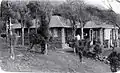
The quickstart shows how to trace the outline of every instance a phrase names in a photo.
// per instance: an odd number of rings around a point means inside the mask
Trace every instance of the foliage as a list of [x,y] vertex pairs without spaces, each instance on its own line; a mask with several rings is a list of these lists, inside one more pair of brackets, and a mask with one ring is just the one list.
[[30,28],[33,24],[32,19],[29,13],[28,12],[25,16],[25,23],[26,27]]
[[14,17],[15,15],[13,14],[15,14],[13,10],[12,9],[10,2],[6,1],[2,1],[1,4],[1,8],[2,12],[1,12],[3,20],[7,21],[8,19],[8,17]]
[[4,38],[6,37],[6,34],[5,33],[1,33],[1,37]]
[[39,44],[43,42],[44,40],[45,42],[44,38],[44,36],[43,38],[40,34],[36,34],[34,30],[29,34],[30,36],[30,43],[37,44]]
[[41,16],[41,25],[38,29],[38,33],[42,35],[42,36],[45,38],[46,42],[49,37],[49,24],[46,19],[46,15],[44,14],[45,15]]
[[[102,10],[96,7],[90,6],[85,9],[91,14],[91,15],[96,16],[103,22],[107,23],[108,24],[114,24],[112,25],[116,26],[120,28],[119,23],[119,15],[115,13],[112,9],[108,10]],[[116,42],[115,41],[114,44],[114,48],[116,46]],[[114,40],[116,41],[116,39]],[[115,37],[116,37],[116,36],[115,35]]]
[[57,9],[53,12],[57,13],[57,12],[63,16],[64,17],[68,19],[76,21],[80,21],[81,22],[79,23],[84,22],[88,21],[90,17],[89,18],[89,13],[84,9],[86,9],[86,5],[83,1],[79,0],[74,0],[76,1],[72,0],[68,0],[68,1],[62,4],[58,7],[55,8]]
[[117,14],[111,10],[102,10],[96,7],[90,6],[86,8],[86,12],[87,10],[92,16],[96,16],[101,20],[104,22],[107,22],[105,21],[110,22],[111,22],[115,24],[116,22],[117,16],[116,18]]
[[102,49],[100,45],[101,44],[96,44],[93,50],[93,52],[94,52],[98,55],[100,55],[102,53]]
[[[38,44],[42,45],[40,46],[44,48],[41,48],[41,50],[42,53],[46,50],[44,49],[48,49],[44,46],[48,43],[50,37],[49,34],[49,24],[51,16],[52,7],[50,3],[45,1],[30,1],[27,5],[27,6],[29,10],[29,12],[31,16],[31,18],[36,20],[36,26],[38,24],[38,20],[39,22],[40,27],[39,28],[35,28],[37,29],[36,33],[30,33],[33,35],[30,35],[30,41],[32,45],[30,46],[33,46],[34,44]],[[31,38],[32,36],[33,40]]]
[[[29,8],[30,12],[30,13],[33,19],[34,18],[35,20],[37,13],[36,11],[39,9],[37,9],[38,7],[38,5],[36,1],[30,1],[28,5],[27,3],[27,8]],[[37,11],[40,12],[42,11]]]
[[44,43],[45,41],[44,37],[39,34],[37,34],[36,35],[35,30],[31,31],[31,33],[29,35],[30,47],[28,50],[32,49],[34,45],[40,44],[38,45],[40,45]]
[[51,16],[50,18],[51,14],[51,8],[52,10],[51,6],[52,7],[50,3],[49,2],[41,1],[30,1],[28,5],[26,6],[29,8],[30,12],[32,18],[35,19],[35,18],[39,20],[40,22],[39,26],[40,25],[40,27],[39,27],[37,32],[39,32],[37,33],[42,35],[40,36],[42,36],[47,40],[49,36],[49,24],[50,20]]
[[[23,26],[27,26],[29,28],[33,25],[32,21],[33,19],[37,19],[39,22],[40,28],[39,26],[38,33],[39,34],[36,34],[33,32],[30,33],[30,43],[32,43],[32,45],[37,44],[39,43],[40,45],[42,40],[42,44],[44,42],[48,42],[49,36],[49,24],[51,16],[52,6],[50,3],[51,2],[45,1],[29,1],[29,3],[26,3],[17,1],[13,2],[15,1],[11,2],[13,1],[2,1],[2,8],[1,6],[2,14],[1,12],[4,21],[9,22],[9,18],[12,18],[12,23],[21,23],[22,28],[25,27]],[[25,41],[24,40],[24,30],[22,29],[22,41]],[[21,42],[23,43],[25,42],[23,42]]]
[[[30,1],[27,5],[28,9],[29,7],[30,13],[33,19],[38,18],[40,19],[41,16],[44,15],[44,11],[47,15],[48,17],[51,13],[52,5],[51,6],[50,2],[44,1]],[[50,20],[50,17],[49,18]]]
[[[56,7],[55,8],[53,11],[54,14],[59,15],[67,19],[69,19],[72,26],[72,29],[73,33],[72,35],[75,39],[76,29],[77,29],[76,26],[79,22],[82,29],[83,28],[85,23],[91,19],[90,15],[86,10],[86,4],[81,0],[67,0],[67,1],[60,5]],[[83,32],[83,30],[80,31]],[[80,34],[83,35],[83,33]],[[83,38],[82,36],[81,38]]]
[[5,33],[6,28],[5,23],[1,18],[0,20],[0,33]]
[[12,19],[12,23],[16,23],[20,22],[21,24],[21,20],[24,20],[24,22],[26,18],[22,16],[26,16],[24,15],[28,12],[27,9],[26,5],[23,3],[21,5],[20,1],[19,3],[11,1],[2,1],[1,6],[2,14],[2,18],[4,21],[8,21],[8,18],[11,17]]

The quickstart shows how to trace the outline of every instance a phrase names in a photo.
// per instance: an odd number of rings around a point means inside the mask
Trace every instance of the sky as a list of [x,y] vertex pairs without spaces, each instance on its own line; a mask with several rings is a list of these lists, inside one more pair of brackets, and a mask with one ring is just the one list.
[[[103,8],[108,9],[108,5],[109,6],[107,2],[107,0],[84,0],[86,3],[96,6]],[[119,3],[115,0],[108,0],[111,5],[113,10],[117,13],[120,14],[120,3]],[[66,1],[64,0],[49,0],[52,1]],[[3,0],[0,0],[0,4],[1,2]],[[119,0],[119,1],[120,1],[120,0]]]
[[[91,4],[96,6],[103,7],[107,9],[109,8],[109,4],[108,4],[107,0],[84,0],[86,3]],[[119,3],[115,0],[108,0],[111,5],[112,9],[117,13],[120,14],[120,3]]]

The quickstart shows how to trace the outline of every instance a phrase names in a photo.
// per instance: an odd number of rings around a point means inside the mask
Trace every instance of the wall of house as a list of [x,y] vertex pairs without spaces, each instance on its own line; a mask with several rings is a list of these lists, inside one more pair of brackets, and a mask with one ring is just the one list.
[[[21,40],[22,42],[22,36],[21,38],[22,33],[21,35],[22,31],[21,33],[21,28],[16,28],[18,29],[14,29],[17,36],[19,36],[17,43],[17,45],[21,45],[22,44]],[[27,45],[29,44],[28,37],[28,29],[26,27],[24,30],[24,44]],[[31,32],[36,29],[32,28],[31,27],[30,32]]]
[[19,28],[14,30],[16,31],[15,32],[18,37],[17,36],[17,41],[16,45],[21,45],[22,41],[21,43],[21,29]]
[[106,40],[110,40],[110,33],[112,32],[109,32],[113,29],[104,29],[104,39]]
[[65,42],[68,43],[72,38],[72,29],[70,28],[66,28],[65,31]]
[[112,34],[111,36],[112,31],[111,33],[112,29],[104,29],[104,40],[106,40],[108,45],[107,47],[110,47],[112,41],[111,38]]
[[118,29],[111,29],[113,28],[110,29],[106,28],[108,29],[104,29],[104,41],[107,40],[108,40],[108,48],[111,46],[115,45],[115,47],[119,47],[118,32]]
[[62,37],[61,39],[62,36],[61,31],[62,33],[61,28],[52,28],[50,29],[52,36],[52,40],[50,44],[51,44],[51,46],[58,48],[62,48]]
[[112,29],[112,39],[111,37],[112,41],[112,44],[116,45],[115,46],[115,47],[119,47],[119,43],[118,34],[118,29]]

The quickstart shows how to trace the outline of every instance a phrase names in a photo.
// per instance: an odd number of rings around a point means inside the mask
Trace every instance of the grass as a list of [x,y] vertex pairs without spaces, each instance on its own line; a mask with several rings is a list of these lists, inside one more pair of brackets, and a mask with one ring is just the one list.
[[[26,51],[26,48],[25,47],[21,47],[21,46],[15,48],[15,60],[10,59],[9,56],[7,45],[5,43],[0,43],[2,46],[2,51],[0,48],[0,52],[3,52],[4,51],[3,57],[4,57],[4,54],[8,53],[8,57],[3,58],[2,60],[2,69],[6,71],[19,72],[19,71],[24,72],[33,72],[37,71],[42,72],[73,72],[86,73],[84,72],[93,73],[104,73],[108,71],[110,71],[108,66],[103,63],[102,63],[88,59],[84,58],[83,61],[86,63],[84,64],[83,64],[79,62],[79,58],[78,56],[74,56],[72,52],[67,52],[60,50],[60,51],[58,50],[54,51],[50,50],[48,51],[48,55],[44,55],[39,53],[31,52]],[[103,70],[97,72],[97,70],[98,70],[101,69]],[[0,40],[0,42],[2,42],[5,40]],[[2,44],[4,44],[3,46]]]

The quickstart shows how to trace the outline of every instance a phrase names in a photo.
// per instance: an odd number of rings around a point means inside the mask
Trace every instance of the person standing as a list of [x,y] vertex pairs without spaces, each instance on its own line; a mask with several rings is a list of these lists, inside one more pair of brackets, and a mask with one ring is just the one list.
[[82,44],[83,43],[81,39],[80,41],[80,35],[79,34],[75,37],[77,37],[75,44],[76,46],[76,50],[78,54],[80,61],[81,62],[82,62],[82,58],[83,56],[82,51],[84,47]]
[[44,54],[45,52],[45,41],[42,41],[41,46],[41,53]]
[[78,48],[80,39],[80,35],[78,34],[75,38],[73,42],[74,42],[74,50],[75,54],[78,52]]
[[76,36],[78,41],[80,40],[80,35],[79,34]]
[[108,56],[108,60],[110,63],[110,68],[112,72],[117,72],[117,68],[118,62],[117,52],[115,51],[114,51]]

